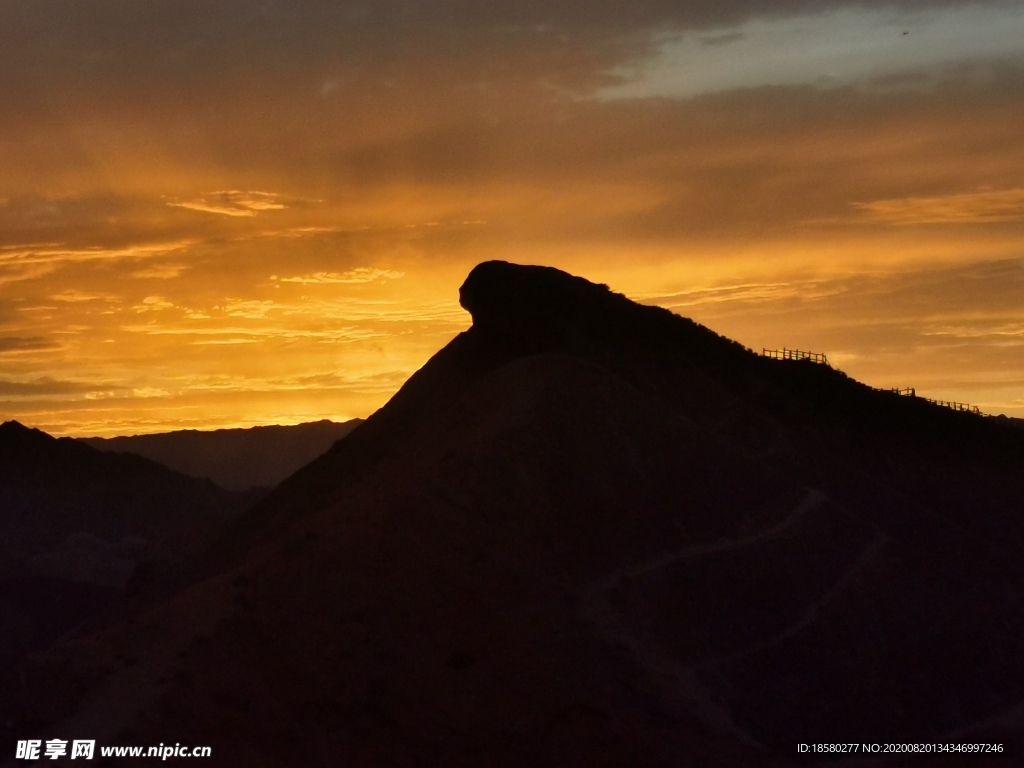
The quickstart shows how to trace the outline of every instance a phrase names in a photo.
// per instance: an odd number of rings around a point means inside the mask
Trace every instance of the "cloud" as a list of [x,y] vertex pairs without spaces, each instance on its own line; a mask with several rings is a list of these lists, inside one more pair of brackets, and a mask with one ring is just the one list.
[[745,36],[744,32],[735,31],[730,32],[721,32],[716,34],[702,35],[699,39],[702,45],[707,46],[714,46],[725,45],[743,40]]
[[274,193],[255,191],[247,191],[228,190],[210,193],[202,198],[190,201],[167,202],[168,206],[181,208],[235,217],[255,217],[259,212],[274,210],[281,210],[287,207],[284,203],[279,202],[280,196]]
[[864,219],[899,226],[927,224],[950,224],[1024,221],[1024,187],[997,191],[983,190],[974,192],[930,197],[914,197],[878,200],[866,203],[853,203],[854,207],[863,214]]
[[58,396],[82,394],[86,395],[102,385],[57,380],[50,377],[41,377],[25,381],[16,381],[0,379],[0,396],[7,397],[21,397]]
[[141,303],[131,307],[135,312],[140,313],[172,309],[177,306],[162,296],[148,296],[143,299]]
[[811,301],[831,296],[843,290],[834,284],[830,285],[827,280],[805,279],[783,282],[765,282],[693,288],[688,290],[669,294],[650,294],[633,296],[637,300],[674,310],[680,310],[707,304],[730,303],[754,304],[793,299]]
[[131,277],[138,279],[171,279],[179,277],[189,266],[181,264],[164,264],[162,265],[156,265],[132,272]]
[[408,324],[422,328],[429,325],[465,327],[469,316],[455,301],[437,302],[411,301],[367,300],[356,298],[317,299],[309,297],[300,302],[277,304],[284,316],[305,316],[323,321]]
[[[688,301],[686,315],[755,349],[785,347],[827,352],[829,359],[855,378],[875,386],[916,386],[920,393],[927,390],[935,397],[976,402],[979,397],[961,386],[967,379],[1009,382],[1024,375],[1024,315],[1019,298],[1024,288],[1024,257],[949,266],[921,266],[914,268],[882,268],[873,273],[838,274],[809,280],[796,274],[789,284],[776,281],[701,290],[695,299],[713,298],[709,301]],[[656,302],[664,306],[679,304],[675,295]]]
[[200,345],[217,344],[235,344],[252,343],[268,340],[292,341],[299,340],[311,340],[325,343],[363,341],[385,338],[390,334],[370,329],[355,327],[345,327],[326,330],[283,327],[272,327],[252,328],[227,326],[199,328],[141,325],[143,326],[124,326],[121,330],[132,333],[138,333],[155,336],[193,336],[199,338],[191,343]]
[[140,387],[131,389],[131,397],[144,399],[153,398],[167,398],[172,396],[168,390],[160,388],[148,387]]
[[367,373],[341,372],[333,371],[306,374],[267,382],[270,386],[279,389],[305,390],[314,389],[350,389],[378,394],[385,394],[397,391],[410,375],[408,370],[390,370],[381,372]]
[[405,273],[397,271],[377,268],[368,268],[363,267],[341,273],[335,272],[318,272],[306,275],[280,278],[272,275],[270,279],[276,281],[284,283],[315,284],[361,284],[373,282],[385,282],[389,280],[396,280],[404,277]]
[[1014,345],[1024,346],[1024,322],[1004,322],[981,319],[970,324],[954,325],[934,325],[922,330],[922,334],[928,336],[942,336],[970,340],[983,339],[997,343],[1001,341],[1006,344],[1011,340],[1015,340]]
[[[855,6],[837,3],[821,6],[819,13],[752,15],[737,26],[718,27],[711,36],[683,29],[670,33],[658,29],[650,32],[654,54],[608,71],[618,81],[598,90],[598,98],[687,98],[708,93],[768,86],[811,86],[831,88],[870,82],[878,88],[893,74],[928,72],[938,74],[967,62],[1020,61],[1024,52],[1020,42],[1024,37],[1024,8],[1014,4],[965,4],[961,7],[925,8]],[[901,88],[917,83],[903,80]],[[931,77],[922,82],[931,86]]]
[[182,249],[193,243],[190,240],[164,243],[139,244],[122,247],[106,247],[100,246],[79,248],[56,246],[50,244],[39,246],[13,246],[0,250],[0,269],[10,267],[19,267],[44,264],[49,265],[108,260],[140,259],[163,255]]
[[38,336],[33,336],[29,337],[0,337],[0,353],[18,352],[27,351],[34,351],[57,348],[61,345],[54,341]]
[[55,294],[51,294],[49,298],[52,300],[67,303],[79,303],[97,301],[112,302],[118,300],[118,297],[104,293],[94,293],[86,292],[75,289],[68,289]]
[[82,332],[91,330],[93,326],[77,324],[72,324],[60,329],[55,329],[51,331],[51,333],[61,335],[74,335],[81,334]]
[[[318,226],[307,226],[303,227],[295,227],[284,230],[280,230],[266,231],[261,234],[265,237],[297,238],[312,237],[328,234],[332,234],[347,231],[338,227]],[[363,232],[369,230],[369,227],[362,227],[349,231],[356,232]]]
[[265,317],[268,312],[276,308],[274,302],[270,300],[254,300],[228,299],[225,304],[221,308],[225,314],[231,317],[240,317],[252,319],[261,319]]

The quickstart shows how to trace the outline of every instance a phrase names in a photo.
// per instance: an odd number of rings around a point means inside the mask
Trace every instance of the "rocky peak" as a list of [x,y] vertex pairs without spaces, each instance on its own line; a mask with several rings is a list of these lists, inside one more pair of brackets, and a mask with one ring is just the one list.
[[610,291],[607,286],[596,284],[551,267],[519,265],[501,261],[488,261],[478,265],[470,273],[460,289],[460,303],[472,316],[474,326],[510,338],[559,336],[572,329],[587,324],[603,311],[626,309],[629,302],[623,297]]

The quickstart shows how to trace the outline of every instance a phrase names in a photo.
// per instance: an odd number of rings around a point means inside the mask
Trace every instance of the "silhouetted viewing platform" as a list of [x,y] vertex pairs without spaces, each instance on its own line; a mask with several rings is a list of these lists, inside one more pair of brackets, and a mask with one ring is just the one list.
[[764,348],[762,351],[763,356],[779,360],[807,360],[816,363],[823,364],[831,368],[830,364],[825,353],[818,353],[785,348],[773,350]]

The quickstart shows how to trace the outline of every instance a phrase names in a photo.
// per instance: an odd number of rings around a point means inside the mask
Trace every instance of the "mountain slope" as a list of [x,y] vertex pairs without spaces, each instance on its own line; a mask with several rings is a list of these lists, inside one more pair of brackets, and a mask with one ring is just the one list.
[[105,454],[70,439],[57,439],[13,421],[0,426],[0,679],[24,653],[43,648],[80,623],[93,621],[124,601],[125,587],[142,563],[179,560],[196,553],[242,511],[242,500],[207,481],[194,480],[138,456]]
[[[873,390],[821,365],[763,359],[696,324],[552,269],[491,262],[474,268],[460,292],[474,325],[435,356],[365,425],[287,481],[233,527],[216,552],[219,573],[132,625],[77,643],[30,666],[15,719],[22,729],[143,743],[168,737],[213,745],[221,765],[785,765],[799,741],[1006,740],[1021,731],[1012,714],[1024,697],[1022,573],[1024,435],[997,422]],[[69,677],[62,691],[40,694],[31,685],[58,668]]]
[[361,423],[361,418],[341,423],[325,420],[289,426],[272,425],[242,429],[225,429],[209,431],[185,430],[166,433],[108,438],[82,438],[81,441],[99,450],[132,453],[146,457],[184,474],[211,480],[221,487],[231,490],[272,487],[326,451]]
[[237,511],[236,497],[208,481],[192,479],[140,456],[106,454],[69,438],[58,439],[11,421],[0,425],[0,492],[3,498],[0,533],[6,549],[31,554],[51,546],[73,533],[83,533],[109,540],[137,536],[188,549]]

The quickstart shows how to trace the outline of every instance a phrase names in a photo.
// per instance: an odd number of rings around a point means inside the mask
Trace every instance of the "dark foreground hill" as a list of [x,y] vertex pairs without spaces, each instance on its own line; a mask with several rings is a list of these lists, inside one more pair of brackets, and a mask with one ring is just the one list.
[[69,438],[57,439],[13,421],[0,425],[0,679],[9,666],[26,652],[42,648],[79,623],[92,620],[121,602],[126,586],[141,564],[179,560],[194,555],[243,510],[242,499],[208,482],[187,477],[139,456],[104,454]]
[[177,471],[194,477],[210,479],[221,487],[239,491],[254,488],[270,488],[322,454],[361,423],[361,418],[339,423],[326,420],[286,426],[278,425],[205,431],[183,430],[165,433],[107,438],[81,438],[82,442],[100,450],[133,453],[149,458]]
[[823,365],[764,359],[690,321],[552,269],[490,262],[474,268],[460,292],[474,325],[431,359],[386,406],[327,454],[293,476],[235,525],[210,558],[210,577],[130,625],[114,627],[32,661],[10,712],[12,737],[91,738],[107,744],[178,742],[211,745],[217,766],[571,766],[786,765],[800,742],[998,741],[1019,757],[1024,699],[1024,517],[1024,435],[998,422],[866,387]]
[[208,481],[191,478],[138,455],[103,453],[70,438],[55,438],[12,421],[0,425],[0,543],[6,551],[29,556],[56,546],[73,533],[115,542],[128,537],[140,537],[159,545],[182,551],[194,549],[240,511],[237,496]]

